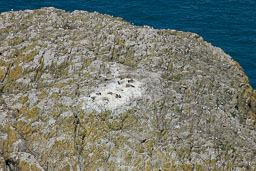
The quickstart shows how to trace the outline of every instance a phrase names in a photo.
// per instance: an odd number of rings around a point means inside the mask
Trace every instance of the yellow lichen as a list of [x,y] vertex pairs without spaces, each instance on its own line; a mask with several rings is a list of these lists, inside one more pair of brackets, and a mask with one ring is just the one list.
[[68,164],[61,169],[63,171],[70,171],[71,170],[69,165]]
[[16,122],[15,121],[14,125],[16,129],[17,131],[18,129],[19,134],[23,136],[24,139],[28,138],[32,133],[30,125],[23,121],[20,120]]
[[153,148],[153,144],[152,140],[148,140],[148,142],[147,140],[145,144],[147,152],[149,155],[152,155]]
[[19,112],[16,116],[17,118],[22,116],[27,110],[28,109],[28,105],[23,105],[19,111]]
[[249,116],[253,117],[251,118],[254,119],[256,122],[256,113],[255,113],[251,111],[249,111]]
[[24,96],[19,97],[17,102],[23,104],[27,102],[28,100],[28,95],[24,97]]
[[4,71],[6,70],[0,69],[0,80],[1,82],[4,78],[6,72]]
[[38,118],[38,114],[40,110],[38,107],[33,107],[32,109],[27,112],[24,116],[25,116],[26,120],[30,119],[37,120]]
[[242,71],[243,71],[243,69],[240,64],[236,61],[232,59],[232,61],[237,68]]
[[43,99],[47,97],[49,95],[44,91],[43,91],[39,94],[38,98],[41,99]]
[[30,164],[31,171],[40,171],[42,170],[38,168],[36,164]]
[[169,72],[170,71],[173,69],[173,64],[171,63],[169,63],[167,68]]
[[60,83],[55,86],[57,88],[62,88],[66,86],[71,84],[72,82],[72,80],[68,80],[68,81],[64,83]]
[[54,136],[56,136],[57,130],[57,126],[55,126],[47,136],[47,139],[49,139],[53,137]]
[[25,161],[21,161],[20,163],[19,161],[19,167],[21,170],[25,170],[29,171],[30,170],[29,163]]
[[19,137],[17,132],[12,128],[11,129],[10,125],[6,125],[6,128],[5,129],[8,135],[7,139],[5,140],[3,146],[5,147],[2,149],[5,149],[5,152],[13,152],[13,143],[15,143]]
[[123,40],[119,40],[119,45],[123,47],[125,46],[125,42]]
[[34,50],[25,55],[24,56],[20,56],[21,60],[24,62],[29,62],[33,60],[34,58],[38,53],[38,51],[36,50]]
[[19,65],[15,64],[17,65],[12,69],[11,69],[9,74],[8,77],[8,82],[14,81],[22,76],[22,69]]
[[25,87],[23,87],[22,83],[18,82],[7,82],[4,86],[3,92],[7,93],[11,93],[15,94],[20,92],[21,89],[23,89],[23,91],[26,91]]
[[50,98],[53,98],[57,100],[59,99],[59,97],[58,93],[54,92],[54,94],[53,92]]
[[6,42],[8,42],[8,46],[14,46],[19,44],[23,42],[23,39],[19,37],[14,37],[16,38],[10,39]]
[[50,70],[52,72],[56,71],[55,70],[55,65],[53,61],[51,61]]
[[26,52],[35,48],[36,44],[37,46],[36,42],[32,42],[34,43],[27,45],[29,46],[25,46],[22,50],[22,52]]
[[0,60],[0,66],[5,66],[5,61],[1,59]]
[[111,129],[115,130],[119,130],[122,129],[122,125],[119,121],[115,121],[111,124],[110,125]]
[[178,38],[182,38],[186,37],[186,34],[185,33],[180,31],[176,31],[176,35]]
[[40,10],[35,10],[35,13],[41,15],[45,15],[46,13],[46,11],[39,9]]

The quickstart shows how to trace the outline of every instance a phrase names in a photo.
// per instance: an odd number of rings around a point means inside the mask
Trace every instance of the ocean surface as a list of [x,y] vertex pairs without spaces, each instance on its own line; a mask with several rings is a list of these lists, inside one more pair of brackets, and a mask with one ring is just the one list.
[[256,89],[256,0],[63,0],[0,0],[0,12],[3,12],[13,10],[37,9],[43,7],[47,7],[51,6],[69,11],[71,12],[75,10],[86,10],[91,12],[96,11],[103,14],[109,14],[117,17],[121,17],[125,20],[137,25],[148,25],[154,28],[171,29],[194,32],[202,36],[207,41],[221,48],[234,59],[240,63],[249,79],[252,86]]

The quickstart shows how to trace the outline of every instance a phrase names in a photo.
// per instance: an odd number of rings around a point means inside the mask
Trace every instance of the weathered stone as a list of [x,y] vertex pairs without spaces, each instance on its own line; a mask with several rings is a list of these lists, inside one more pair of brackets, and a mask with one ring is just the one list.
[[220,49],[206,42],[198,34],[173,30],[159,30],[148,27],[135,26],[119,18],[83,11],[75,11],[70,13],[54,8],[44,8],[37,10],[13,11],[0,14],[0,169],[43,170],[160,170],[255,170],[256,162],[256,91],[251,88],[248,79],[240,65]]

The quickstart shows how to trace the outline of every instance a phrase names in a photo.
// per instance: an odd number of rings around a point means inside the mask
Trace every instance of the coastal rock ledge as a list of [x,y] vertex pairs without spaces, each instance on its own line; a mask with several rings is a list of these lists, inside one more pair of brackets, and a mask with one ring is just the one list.
[[1,13],[0,18],[0,170],[118,170],[252,170],[256,170],[256,91],[252,89],[241,66],[220,49],[204,41],[202,37],[194,33],[172,30],[156,29],[146,26],[135,26],[119,18],[83,11],[66,12],[55,8],[44,8],[37,10],[13,11]]

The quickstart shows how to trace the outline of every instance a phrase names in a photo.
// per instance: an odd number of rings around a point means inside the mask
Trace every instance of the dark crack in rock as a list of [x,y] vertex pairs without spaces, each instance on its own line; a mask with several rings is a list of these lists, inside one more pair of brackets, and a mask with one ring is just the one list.
[[43,8],[38,10],[13,11],[1,13],[0,18],[0,169],[11,170],[196,170],[256,170],[256,160],[256,91],[252,89],[240,65],[220,49],[206,42],[197,34],[172,30],[159,30],[148,27],[135,26],[118,18],[114,18],[108,15],[83,11],[66,12],[55,8]]

